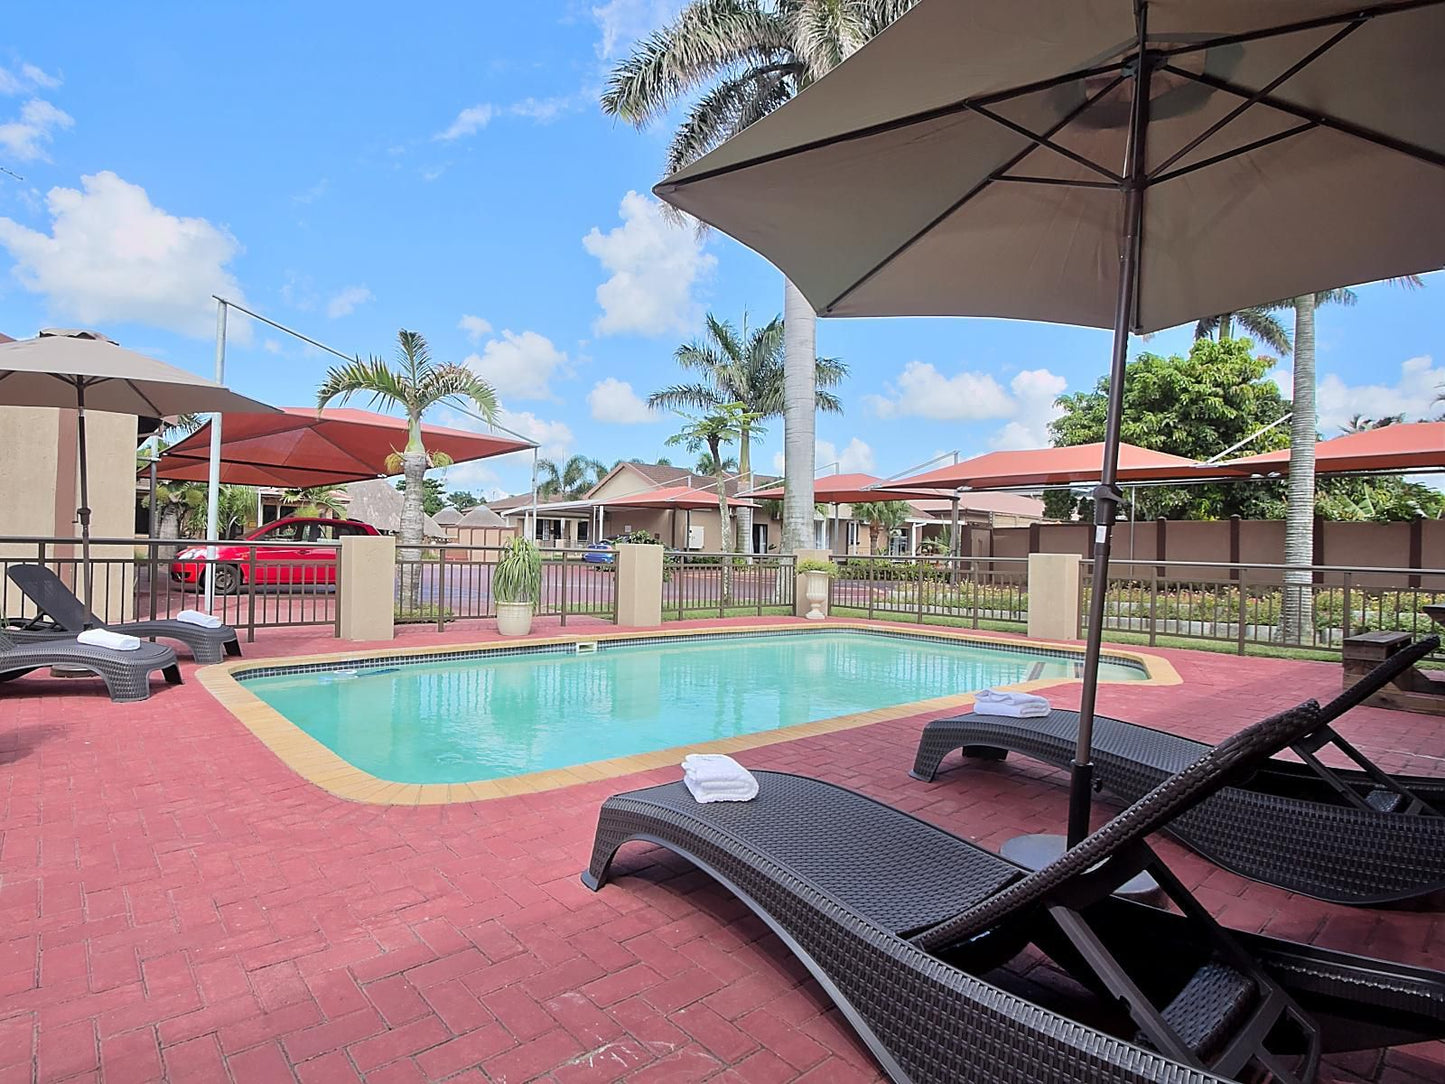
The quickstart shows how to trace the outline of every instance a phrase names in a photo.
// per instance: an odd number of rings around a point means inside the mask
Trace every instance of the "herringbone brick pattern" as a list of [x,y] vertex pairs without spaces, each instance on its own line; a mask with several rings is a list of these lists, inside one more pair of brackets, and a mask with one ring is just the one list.
[[[342,802],[297,779],[193,682],[139,705],[113,706],[87,684],[28,677],[0,687],[0,1081],[371,1081],[805,1081],[832,1084],[879,1079],[872,1061],[802,968],[743,906],[685,863],[644,847],[625,851],[618,868],[630,875],[595,896],[580,885],[598,803],[611,792],[669,777],[668,771],[534,795],[452,807],[380,808]],[[907,778],[921,717],[757,749],[741,756],[747,765],[805,772],[858,788],[992,847],[1014,834],[1059,826],[1066,802],[1058,774],[1023,761],[947,771],[931,786]],[[1160,848],[1225,923],[1445,968],[1445,917],[1425,912],[1349,910],[1295,896],[1218,870],[1166,841]],[[1100,706],[1110,713],[1214,739],[1282,705],[1338,687],[1337,667],[1172,651],[1186,684],[1172,688],[1106,687]],[[1419,716],[1363,708],[1346,726],[1350,736],[1392,768],[1445,771],[1445,726]],[[1445,1079],[1445,1045],[1332,1059],[1327,1079],[1408,1084]],[[334,649],[336,642],[309,634],[268,636],[247,649],[252,657]],[[401,642],[476,641],[487,635],[475,628],[445,635],[409,630]],[[1074,687],[1050,694],[1062,706],[1077,701]]]

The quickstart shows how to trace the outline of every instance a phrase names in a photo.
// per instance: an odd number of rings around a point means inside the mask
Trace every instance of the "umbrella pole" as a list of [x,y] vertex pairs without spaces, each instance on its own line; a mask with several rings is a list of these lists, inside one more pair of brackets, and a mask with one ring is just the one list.
[[[219,498],[222,431],[222,414],[218,412],[211,415],[208,478],[206,536],[207,542],[214,542],[219,531]],[[224,368],[227,316],[227,304],[218,298],[215,379],[218,384],[224,383]],[[214,613],[215,597],[215,567],[218,554],[217,547],[213,544],[206,549],[207,564],[204,588],[205,612]]]
[[1120,270],[1109,381],[1108,409],[1100,483],[1093,491],[1095,538],[1086,649],[1076,750],[1071,772],[1067,843],[1071,848],[1089,834],[1093,772],[1092,741],[1113,522],[1123,497],[1116,480],[1122,418],[1128,338],[1134,319],[1142,235],[1144,190],[1146,186],[1145,136],[1148,120],[1148,93],[1154,61],[1146,52],[1142,9],[1138,19],[1138,45],[1124,185],[1124,214]]
[[78,465],[80,500],[77,515],[80,524],[82,541],[82,561],[83,597],[86,611],[85,628],[92,628],[93,604],[93,579],[91,569],[91,510],[89,506],[86,425],[84,394],[84,381],[76,383],[77,397],[77,413]]

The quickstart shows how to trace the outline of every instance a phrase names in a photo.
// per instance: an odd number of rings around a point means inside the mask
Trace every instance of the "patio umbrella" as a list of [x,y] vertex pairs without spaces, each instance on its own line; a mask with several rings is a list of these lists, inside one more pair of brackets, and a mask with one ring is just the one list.
[[[1065,447],[991,452],[910,477],[881,483],[892,490],[905,492],[946,487],[975,490],[1010,489],[1072,485],[1100,481],[1104,452],[1102,442]],[[1120,443],[1117,452],[1115,479],[1118,483],[1201,477],[1214,477],[1224,472],[1221,464],[1212,464],[1206,467],[1192,459]]]
[[[386,474],[385,461],[389,454],[405,446],[408,426],[402,418],[354,408],[329,408],[319,413],[315,407],[292,407],[267,415],[243,415],[223,418],[221,449],[221,479],[227,483],[289,487],[307,487],[373,479]],[[423,424],[422,435],[428,451],[443,452],[457,464],[535,447],[526,440]],[[158,476],[175,480],[202,480],[208,477],[210,422],[161,453]]]
[[77,511],[82,537],[83,596],[88,613],[93,609],[90,543],[90,517],[86,444],[86,409],[158,418],[193,412],[275,412],[275,408],[235,393],[206,378],[122,348],[108,338],[93,331],[45,329],[36,338],[0,343],[0,404],[15,406],[75,408],[77,413],[80,506]]
[[[1348,473],[1419,473],[1445,470],[1445,421],[1394,424],[1338,437],[1317,443],[1315,447],[1315,470],[1321,474]],[[1288,473],[1290,456],[1288,448],[1221,463],[1220,467],[1255,473]]]
[[[790,102],[656,187],[660,197],[750,246],[779,266],[823,315],[982,315],[1108,327],[1114,331],[1106,431],[1096,488],[1095,583],[1106,584],[1111,530],[1118,507],[1117,463],[1128,335],[1350,283],[1425,271],[1445,264],[1445,66],[1438,62],[1445,21],[1441,0],[1014,0],[923,0],[868,45]],[[1085,676],[1071,794],[1069,841],[1087,831],[1093,720],[1105,592],[1091,598]]]

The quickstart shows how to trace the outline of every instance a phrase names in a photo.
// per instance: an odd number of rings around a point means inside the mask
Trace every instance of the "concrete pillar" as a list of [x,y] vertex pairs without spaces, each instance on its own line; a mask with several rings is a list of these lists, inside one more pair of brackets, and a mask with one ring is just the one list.
[[1075,554],[1052,553],[1033,553],[1028,556],[1028,635],[1032,638],[1055,640],[1072,640],[1078,638],[1081,597],[1081,558]]
[[341,538],[337,575],[337,604],[340,608],[340,638],[353,641],[380,641],[394,639],[396,559],[396,539],[389,536],[349,536]]
[[[811,607],[806,597],[806,575],[800,572],[796,577],[794,597],[795,597],[795,617],[805,617]],[[819,549],[797,550],[794,556],[799,563],[806,560],[823,561],[832,561],[832,554],[827,550]],[[829,611],[829,603],[826,599],[820,607],[826,616]]]
[[624,543],[615,547],[615,583],[617,614],[616,624],[620,627],[638,628],[662,625],[662,596],[664,547],[659,545]]

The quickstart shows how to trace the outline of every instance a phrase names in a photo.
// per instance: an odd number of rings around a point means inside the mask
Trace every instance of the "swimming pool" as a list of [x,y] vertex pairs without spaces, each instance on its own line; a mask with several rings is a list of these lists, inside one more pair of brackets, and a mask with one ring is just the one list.
[[[996,686],[1076,677],[1081,657],[1078,653],[952,638],[833,628],[603,640],[595,650],[562,644],[406,658],[393,657],[300,667],[253,667],[237,673],[245,689],[344,761],[377,780],[406,784],[455,784],[497,779],[749,735]],[[1150,677],[1144,665],[1131,659],[1111,658],[1100,667],[1103,681],[1138,681]]]

